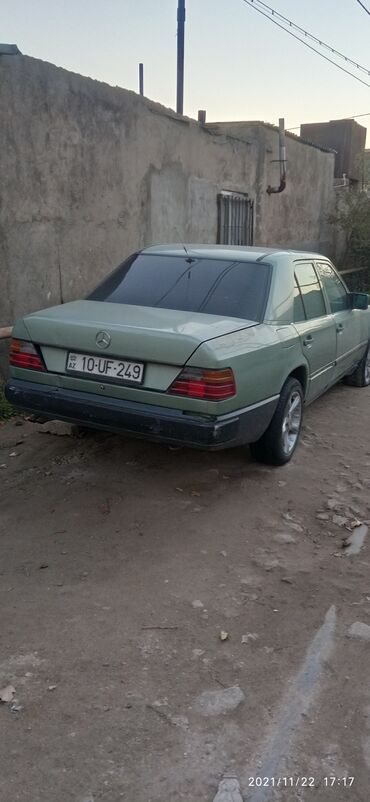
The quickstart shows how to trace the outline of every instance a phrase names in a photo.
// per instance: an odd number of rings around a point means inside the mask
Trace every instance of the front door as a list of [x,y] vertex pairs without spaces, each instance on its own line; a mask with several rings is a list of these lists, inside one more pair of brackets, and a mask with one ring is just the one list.
[[337,341],[337,348],[335,377],[337,381],[343,376],[351,372],[359,361],[363,353],[364,348],[361,342],[362,314],[361,310],[353,310],[350,305],[350,298],[347,289],[333,267],[328,262],[316,262],[317,268],[330,305],[330,309],[335,321]]
[[328,313],[322,289],[316,272],[312,262],[300,262],[295,265],[296,284],[294,308],[295,312],[295,326],[300,336],[303,352],[308,362],[310,373],[306,400],[310,402],[326,390],[334,382],[337,343],[336,338],[336,328],[333,316]]

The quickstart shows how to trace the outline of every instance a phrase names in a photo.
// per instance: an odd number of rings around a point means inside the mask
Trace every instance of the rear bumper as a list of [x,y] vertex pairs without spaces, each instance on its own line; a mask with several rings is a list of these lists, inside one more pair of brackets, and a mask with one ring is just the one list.
[[5,391],[6,398],[14,407],[41,415],[49,419],[57,419],[81,425],[130,435],[156,441],[163,441],[214,450],[256,441],[264,433],[270,422],[278,400],[278,396],[247,408],[217,417],[192,414],[176,409],[112,398],[104,398],[95,394],[60,388],[23,380],[12,379],[6,384]]

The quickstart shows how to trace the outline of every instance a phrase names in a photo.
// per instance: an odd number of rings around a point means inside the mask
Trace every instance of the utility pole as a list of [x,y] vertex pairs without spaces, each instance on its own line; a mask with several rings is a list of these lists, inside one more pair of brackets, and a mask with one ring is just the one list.
[[178,114],[183,114],[184,79],[184,45],[185,23],[186,12],[185,9],[185,0],[178,0],[177,17],[177,99],[176,110]]
[[143,63],[139,63],[139,91],[140,95],[144,95],[144,67]]

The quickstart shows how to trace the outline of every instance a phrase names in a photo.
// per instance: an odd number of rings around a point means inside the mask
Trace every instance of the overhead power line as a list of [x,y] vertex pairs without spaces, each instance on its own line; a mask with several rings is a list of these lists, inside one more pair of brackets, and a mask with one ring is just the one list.
[[295,30],[302,34],[307,38],[329,51],[333,54],[341,58],[349,64],[360,70],[370,76],[370,70],[347,56],[319,38],[305,30],[305,29],[295,23],[277,11],[261,0],[250,0],[251,3],[255,5],[255,7],[260,6],[274,17],[288,24],[290,28]]
[[[311,45],[306,41],[298,36],[291,30],[280,23],[274,17],[283,18],[279,13],[262,3],[260,3],[270,11],[271,17],[255,4],[261,0],[243,0],[243,2],[257,12],[305,46],[339,69],[364,85],[370,88],[370,84],[328,57]],[[370,71],[343,55],[328,45],[323,45],[322,41],[301,29],[289,20],[287,20],[290,27],[303,31],[306,37],[313,39],[322,45],[331,50],[334,54],[339,55],[349,63],[360,69],[368,75],[370,75]]]
[[[370,116],[370,112],[367,113],[366,113],[350,116],[343,117],[337,119],[344,120],[353,120],[359,118],[365,117],[366,116]],[[301,126],[300,125],[298,126],[286,129],[288,131],[290,131],[299,130]]]
[[361,1],[362,0],[357,0],[357,1],[359,4],[364,10],[368,15],[370,15],[370,11],[368,9]]

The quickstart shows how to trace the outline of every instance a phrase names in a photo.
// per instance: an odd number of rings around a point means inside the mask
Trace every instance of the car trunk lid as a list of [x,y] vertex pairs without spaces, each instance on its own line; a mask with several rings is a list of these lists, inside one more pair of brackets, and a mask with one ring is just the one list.
[[[104,354],[108,356],[174,365],[183,366],[201,343],[257,324],[253,321],[192,312],[85,300],[68,303],[25,316],[24,322],[33,342],[67,351]],[[110,341],[103,351],[97,344],[97,335],[102,331],[106,332]]]

